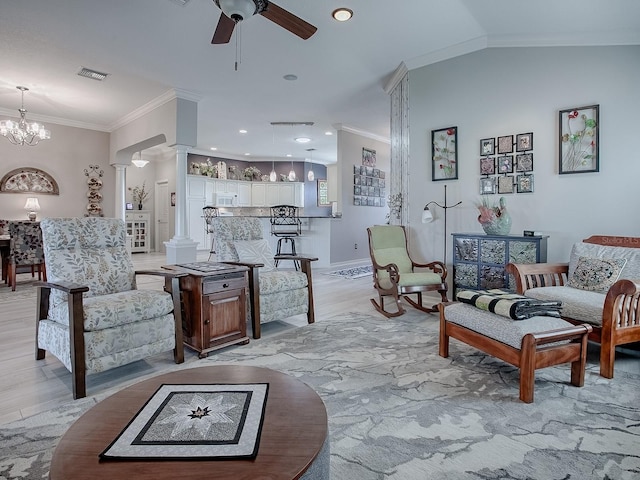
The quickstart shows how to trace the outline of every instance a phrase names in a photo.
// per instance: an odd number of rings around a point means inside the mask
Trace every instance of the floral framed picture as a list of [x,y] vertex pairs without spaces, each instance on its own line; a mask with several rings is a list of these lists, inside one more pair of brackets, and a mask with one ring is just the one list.
[[516,135],[516,151],[521,152],[528,151],[533,149],[533,133],[532,132],[526,133]]
[[561,110],[559,112],[559,174],[565,174],[595,172],[599,172],[599,105],[592,105]]
[[509,135],[505,136],[498,137],[497,146],[497,153],[502,154],[513,153],[513,135]]
[[513,184],[514,177],[509,175],[505,176],[498,177],[498,184],[497,188],[499,194],[503,194],[514,193],[514,182]]
[[453,126],[437,130],[432,130],[431,134],[432,146],[432,180],[435,181],[458,179],[457,131],[457,127]]
[[366,166],[375,167],[376,165],[376,151],[371,149],[363,148],[362,151],[362,165]]
[[533,193],[534,179],[533,174],[523,174],[516,176],[516,185],[517,193]]
[[480,194],[484,195],[489,194],[496,194],[496,185],[494,177],[486,177],[480,179]]
[[533,171],[533,153],[522,154],[516,155],[516,172],[528,172]]
[[488,138],[480,140],[480,155],[483,156],[487,156],[494,155],[495,153],[495,138]]
[[511,155],[497,156],[498,170],[499,173],[513,173],[513,156]]
[[495,174],[495,159],[492,157],[485,157],[480,159],[480,175],[491,175]]

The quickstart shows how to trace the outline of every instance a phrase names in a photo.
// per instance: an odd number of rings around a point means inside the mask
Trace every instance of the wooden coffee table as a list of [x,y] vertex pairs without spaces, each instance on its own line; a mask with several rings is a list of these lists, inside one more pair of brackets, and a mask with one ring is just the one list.
[[[278,479],[295,479],[308,470],[323,448],[328,432],[326,408],[317,393],[305,384],[291,376],[267,368],[233,365],[221,365],[183,370],[157,376],[124,389],[94,406],[78,419],[61,439],[53,454],[49,478],[69,480],[78,479],[108,480],[129,478],[142,479],[255,479],[259,478]],[[235,384],[269,382],[269,389],[258,454],[254,459],[158,461],[100,461],[98,456],[119,434],[161,384],[188,384],[211,383]]]

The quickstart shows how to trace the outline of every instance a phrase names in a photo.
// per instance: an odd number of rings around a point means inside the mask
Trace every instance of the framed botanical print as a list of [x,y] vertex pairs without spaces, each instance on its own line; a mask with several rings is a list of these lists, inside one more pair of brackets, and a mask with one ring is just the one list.
[[523,174],[516,176],[516,183],[517,193],[532,193],[534,184],[534,178],[532,174]]
[[513,135],[509,135],[505,136],[498,137],[497,148],[497,153],[500,154],[513,153]]
[[522,154],[516,155],[516,172],[528,172],[533,171],[533,153]]
[[432,152],[432,181],[450,180],[458,178],[457,131],[457,127],[453,126],[437,130],[432,130],[431,134]]
[[488,138],[480,140],[480,155],[483,156],[487,156],[494,155],[495,153],[495,138]]
[[500,173],[513,173],[513,155],[505,155],[497,157],[498,171]]
[[586,106],[560,110],[559,115],[559,174],[565,174],[595,172],[599,172],[599,105]]
[[533,133],[532,132],[526,133],[516,135],[516,151],[519,152],[528,151],[533,149]]
[[486,177],[480,179],[480,194],[484,195],[489,194],[496,194],[496,185],[494,177]]
[[485,157],[480,159],[480,175],[491,175],[495,174],[495,161],[494,157]]
[[498,177],[498,193],[501,194],[514,193],[514,186],[513,181],[515,177],[508,175],[504,176]]

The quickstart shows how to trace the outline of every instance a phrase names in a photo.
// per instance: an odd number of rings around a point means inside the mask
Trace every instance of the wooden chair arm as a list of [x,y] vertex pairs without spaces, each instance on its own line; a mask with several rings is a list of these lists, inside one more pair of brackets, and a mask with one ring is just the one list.
[[274,258],[276,260],[285,260],[308,261],[316,261],[319,259],[316,257],[300,254],[293,255],[287,254],[281,254],[279,255],[275,255]]
[[[620,330],[633,328],[640,329],[640,280],[621,279],[617,281],[611,286],[606,295],[603,310],[603,316],[602,335],[604,344],[604,337],[612,335],[612,331],[616,330],[616,336],[620,336]],[[628,343],[626,342],[616,342],[619,343]]]
[[564,286],[567,280],[568,268],[568,263],[543,263],[521,264],[509,263],[506,267],[506,271],[514,276],[516,284],[517,293],[522,294],[528,289],[537,287],[554,286]]
[[417,263],[412,261],[412,268],[427,268],[431,270],[435,273],[441,276],[443,284],[445,282],[447,275],[447,270],[445,265],[443,262],[437,261],[432,262],[425,264]]
[[89,291],[89,287],[87,286],[71,282],[60,281],[56,282],[48,282],[38,281],[34,282],[34,286],[43,288],[60,290],[68,294],[74,294],[83,293]]

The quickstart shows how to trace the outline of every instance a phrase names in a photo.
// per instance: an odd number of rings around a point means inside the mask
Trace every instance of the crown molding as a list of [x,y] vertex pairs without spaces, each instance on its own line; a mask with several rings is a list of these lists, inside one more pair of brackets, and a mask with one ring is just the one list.
[[361,136],[384,143],[389,144],[391,143],[389,138],[385,137],[366,131],[358,129],[357,128],[342,124],[333,124],[332,126],[335,130],[339,131],[340,130],[344,131]]
[[411,70],[436,63],[453,58],[480,50],[484,49],[488,47],[488,40],[487,36],[481,36],[453,45],[449,47],[434,51],[427,54],[410,59],[405,62],[409,70]]
[[389,95],[403,79],[409,70],[404,62],[401,62],[396,69],[385,83],[383,87],[384,91]]
[[[109,127],[105,125],[94,124],[66,119],[58,117],[36,114],[32,114],[31,112],[27,112],[27,121],[36,121],[44,123],[45,125],[50,123],[53,124],[71,127],[106,132],[110,132]],[[0,115],[18,119],[20,118],[19,113],[17,116],[15,110],[0,108]]]

